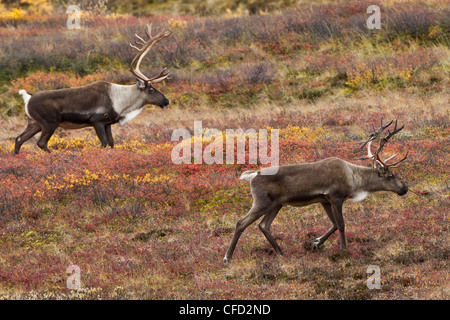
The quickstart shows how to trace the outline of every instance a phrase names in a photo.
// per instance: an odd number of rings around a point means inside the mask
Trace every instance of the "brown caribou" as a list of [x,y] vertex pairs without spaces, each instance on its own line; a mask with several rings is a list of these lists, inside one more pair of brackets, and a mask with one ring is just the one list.
[[30,95],[24,90],[19,91],[25,101],[25,110],[28,120],[28,124],[25,130],[15,140],[14,154],[19,153],[22,144],[38,133],[42,131],[37,144],[42,150],[50,152],[47,146],[49,140],[58,126],[67,129],[75,129],[93,126],[103,148],[108,146],[113,147],[114,143],[110,126],[118,122],[122,125],[134,119],[143,109],[145,105],[150,104],[164,108],[169,104],[169,100],[152,85],[165,79],[170,75],[165,67],[159,75],[149,78],[142,73],[139,68],[142,60],[156,43],[170,35],[171,31],[162,31],[152,37],[151,23],[145,32],[149,39],[145,40],[137,35],[139,48],[130,44],[134,48],[139,51],[132,62],[130,70],[137,79],[136,84],[130,85],[122,85],[104,81],[100,81],[81,87],[42,91]]
[[383,126],[381,118],[381,126],[372,132],[361,148],[367,144],[367,156],[362,159],[373,159],[373,164],[369,167],[355,165],[341,159],[333,157],[310,163],[280,166],[277,171],[266,168],[255,171],[245,171],[239,178],[250,181],[253,203],[251,208],[247,214],[237,222],[233,237],[224,258],[225,263],[231,259],[237,243],[243,231],[258,218],[263,217],[259,224],[259,228],[272,246],[277,254],[282,255],[282,251],[270,231],[270,226],[282,207],[288,205],[299,207],[307,206],[317,202],[321,204],[332,223],[332,227],[324,234],[313,241],[313,249],[319,248],[335,231],[339,229],[341,248],[346,250],[345,227],[342,211],[343,203],[348,199],[355,201],[362,201],[371,193],[381,191],[388,191],[396,193],[401,196],[408,192],[408,186],[400,180],[389,169],[395,167],[407,158],[407,154],[400,160],[394,163],[388,164],[397,154],[392,156],[385,160],[381,160],[380,153],[390,138],[405,127],[397,128],[396,120],[394,130],[380,140],[380,144],[376,151],[372,153],[371,148],[372,142],[380,136],[383,131],[391,125],[393,121]]

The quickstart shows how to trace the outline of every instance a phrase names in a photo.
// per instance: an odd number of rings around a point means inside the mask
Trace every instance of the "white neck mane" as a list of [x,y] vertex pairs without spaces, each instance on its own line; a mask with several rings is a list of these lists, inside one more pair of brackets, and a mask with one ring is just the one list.
[[120,120],[120,124],[123,125],[128,122],[132,120],[141,113],[145,105],[143,97],[142,91],[140,91],[136,85],[127,85],[111,84],[109,95],[112,102],[113,109],[121,116],[124,118]]

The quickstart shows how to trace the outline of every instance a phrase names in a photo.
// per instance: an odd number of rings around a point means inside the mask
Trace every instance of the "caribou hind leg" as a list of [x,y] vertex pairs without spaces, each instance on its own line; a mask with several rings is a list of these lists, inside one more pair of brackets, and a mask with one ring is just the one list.
[[[242,218],[237,222],[234,234],[226,254],[224,258],[224,262],[227,262],[231,259],[237,243],[241,235],[246,228],[262,216],[269,214],[269,215],[274,213],[276,208],[276,214],[281,207],[277,204],[272,203],[267,206],[259,205],[254,202],[249,212]],[[270,223],[265,225],[270,227]],[[267,231],[265,234],[267,238]],[[278,245],[275,246],[279,249]]]
[[22,145],[25,142],[42,130],[40,125],[34,120],[29,118],[28,120],[28,124],[26,128],[15,140],[14,155],[18,154]]
[[49,125],[43,127],[41,135],[37,143],[38,147],[47,152],[50,153],[50,151],[48,148],[48,142],[56,129],[57,129],[58,125]]
[[277,254],[281,255],[283,254],[282,250],[271,233],[270,231],[270,227],[273,221],[277,215],[282,206],[280,205],[279,205],[266,214],[263,218],[259,224],[259,227],[262,232],[266,238],[272,246]]

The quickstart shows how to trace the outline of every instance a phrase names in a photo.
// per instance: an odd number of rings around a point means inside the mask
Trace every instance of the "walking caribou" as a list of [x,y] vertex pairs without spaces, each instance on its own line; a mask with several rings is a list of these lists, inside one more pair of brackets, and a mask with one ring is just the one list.
[[170,75],[165,67],[159,75],[149,78],[140,71],[140,65],[142,60],[156,43],[170,35],[171,31],[163,30],[153,37],[150,23],[145,31],[148,39],[144,40],[136,34],[138,47],[130,44],[134,48],[139,51],[132,61],[130,71],[136,78],[136,84],[130,85],[123,85],[100,81],[81,87],[55,90],[41,91],[30,95],[24,90],[19,91],[24,100],[28,124],[25,130],[15,140],[14,154],[18,154],[23,143],[38,133],[42,131],[37,144],[42,150],[50,152],[47,146],[49,140],[58,126],[67,129],[75,129],[93,126],[103,148],[109,145],[112,149],[114,142],[110,126],[118,122],[122,125],[134,119],[143,109],[145,105],[150,104],[164,108],[169,104],[169,100],[152,85],[165,79]]
[[270,226],[282,207],[288,205],[298,207],[307,206],[314,203],[321,204],[332,223],[332,227],[322,236],[314,240],[313,245],[314,250],[324,243],[335,231],[339,229],[341,249],[346,249],[345,228],[342,212],[343,203],[348,199],[355,201],[361,201],[371,193],[379,191],[388,191],[396,193],[401,196],[408,192],[408,186],[393,175],[390,169],[397,166],[408,157],[408,153],[400,160],[394,163],[387,163],[399,154],[395,154],[387,159],[381,161],[380,152],[391,137],[402,130],[404,126],[397,128],[397,120],[393,131],[388,130],[387,136],[381,138],[378,148],[372,154],[371,145],[392,122],[384,126],[381,118],[381,124],[379,128],[370,133],[369,138],[364,143],[361,148],[367,144],[367,156],[360,159],[369,159],[373,161],[370,167],[358,166],[338,158],[333,157],[310,163],[280,166],[277,171],[266,168],[255,171],[245,171],[239,178],[250,181],[253,203],[251,208],[247,214],[237,222],[231,242],[224,258],[225,263],[231,259],[237,243],[243,231],[258,218],[263,217],[258,226],[277,254],[282,255],[282,251],[270,231]]

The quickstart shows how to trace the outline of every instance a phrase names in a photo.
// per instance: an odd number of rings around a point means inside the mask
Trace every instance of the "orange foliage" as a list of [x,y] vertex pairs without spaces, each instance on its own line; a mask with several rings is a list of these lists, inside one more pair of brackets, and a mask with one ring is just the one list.
[[17,93],[19,90],[23,89],[30,93],[39,91],[82,86],[97,81],[105,79],[105,73],[99,72],[81,77],[75,74],[59,72],[49,73],[39,71],[31,73],[25,77],[12,81],[9,91],[11,93]]

